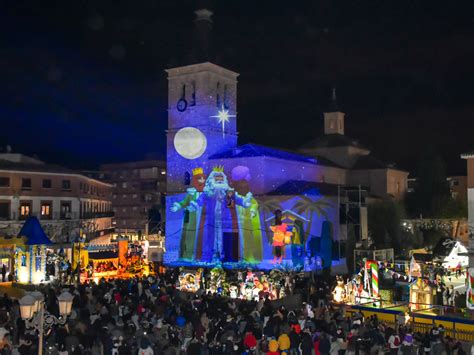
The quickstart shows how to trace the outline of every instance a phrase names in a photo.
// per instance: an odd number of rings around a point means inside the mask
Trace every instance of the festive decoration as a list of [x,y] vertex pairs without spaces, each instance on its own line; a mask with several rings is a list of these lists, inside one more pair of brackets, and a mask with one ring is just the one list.
[[[286,263],[295,271],[305,267],[309,271],[330,267],[332,263],[332,239],[335,238],[332,223],[328,222],[329,215],[336,213],[333,204],[320,196],[318,191],[310,191],[303,197],[298,195],[290,198],[281,199],[276,197],[269,199],[265,196],[257,201],[251,191],[251,177],[249,168],[241,165],[233,167],[229,179],[225,166],[219,165],[213,168],[206,177],[206,169],[202,167],[192,167],[192,186],[184,193],[167,196],[167,200],[171,213],[167,214],[167,227],[165,264],[172,266],[214,267],[220,265],[225,268],[236,268],[257,267],[264,270],[272,268],[275,263],[281,264]],[[281,225],[274,220],[274,214],[277,209],[281,210]]]
[[291,239],[292,233],[288,229],[288,225],[285,223],[281,223],[283,224],[272,226],[270,227],[273,233],[273,240],[272,244],[274,248],[274,258],[273,263],[277,262],[279,265],[282,261],[283,255],[283,247],[287,244],[291,244]]
[[[174,202],[171,208],[171,212],[176,212],[180,210],[185,210],[183,217],[183,225],[181,237],[181,241],[179,254],[180,258],[192,260],[195,258],[196,238],[196,232],[199,226],[202,221],[199,220],[197,204],[197,200],[200,198],[205,186],[206,176],[204,173],[202,168],[193,168],[192,188],[188,188],[186,196],[180,202]],[[204,208],[199,212],[202,219],[205,215],[205,209]]]
[[201,268],[195,271],[182,271],[179,276],[178,280],[179,284],[178,288],[182,291],[189,292],[197,292],[202,286],[202,280],[203,270]]
[[[370,260],[366,260],[365,263],[365,272],[366,274],[364,282],[366,288],[370,290],[369,282],[369,278],[371,278],[371,293],[372,297],[377,298],[379,297],[379,280],[378,269],[379,271],[378,262],[376,261]],[[370,276],[369,274],[370,271]]]
[[468,309],[474,310],[474,268],[469,268],[467,271],[467,278],[468,286],[466,292],[466,305]]
[[379,281],[378,270],[378,266],[376,263],[372,263],[371,265],[372,279],[372,295],[374,298],[378,298],[379,296]]
[[347,294],[346,289],[343,278],[339,276],[336,276],[336,280],[337,284],[335,288],[332,293],[333,295],[333,301],[337,303],[341,303],[347,300],[346,299]]
[[192,127],[184,127],[178,131],[174,137],[174,147],[179,155],[186,159],[191,160],[199,158],[205,151],[207,146],[207,141],[206,137],[199,129]]
[[231,120],[229,119],[237,116],[235,115],[229,114],[229,110],[222,106],[217,115],[210,116],[218,119],[218,124],[219,122],[222,126],[222,135],[224,139],[225,137],[225,125]]
[[421,278],[418,278],[415,282],[410,285],[410,308],[413,310],[418,310],[423,309],[430,308],[433,303],[434,299],[435,288],[430,285],[428,281]]
[[211,269],[208,282],[208,286],[207,288],[209,292],[214,293],[222,293],[223,286],[226,279],[226,275],[225,271],[221,268],[220,267],[216,267],[216,268]]

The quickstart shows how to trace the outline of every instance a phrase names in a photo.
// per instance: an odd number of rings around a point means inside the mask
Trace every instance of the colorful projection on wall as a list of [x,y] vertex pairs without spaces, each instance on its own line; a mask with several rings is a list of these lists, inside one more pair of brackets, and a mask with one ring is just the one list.
[[167,205],[171,206],[167,215],[167,226],[165,263],[169,265],[198,266],[211,266],[219,264],[229,268],[251,267],[263,269],[272,269],[277,264],[299,269],[311,267],[327,267],[331,265],[332,225],[338,210],[333,203],[319,195],[297,196],[260,196],[256,198],[251,191],[251,176],[249,168],[245,166],[233,167],[228,177],[223,167],[219,166],[206,173],[201,167],[193,168],[192,185],[185,193],[167,196]]
[[194,159],[198,158],[205,152],[207,145],[207,141],[206,137],[199,129],[192,127],[186,127],[179,130],[176,134],[174,138],[174,146],[179,155],[187,159]]
[[220,110],[219,110],[217,115],[210,116],[218,119],[218,123],[220,123],[222,127],[222,135],[224,139],[225,133],[226,124],[230,121],[230,118],[235,117],[237,116],[230,114],[229,115],[229,110],[227,110],[223,104]]

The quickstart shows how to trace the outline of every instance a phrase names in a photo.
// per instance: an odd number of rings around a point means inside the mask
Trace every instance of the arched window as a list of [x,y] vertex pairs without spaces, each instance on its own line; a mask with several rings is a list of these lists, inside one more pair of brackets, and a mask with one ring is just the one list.
[[189,186],[191,182],[191,176],[189,172],[185,172],[184,177],[184,185]]

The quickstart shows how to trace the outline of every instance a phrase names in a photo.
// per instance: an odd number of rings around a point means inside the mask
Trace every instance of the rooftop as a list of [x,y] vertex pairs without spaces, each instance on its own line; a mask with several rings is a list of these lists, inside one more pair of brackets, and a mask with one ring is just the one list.
[[278,187],[274,190],[268,193],[268,195],[326,195],[337,196],[338,192],[338,186],[334,184],[321,183],[315,182],[296,180],[289,180]]
[[96,181],[99,183],[109,185],[99,180],[85,176],[85,175],[75,171],[58,165],[45,163],[43,161],[20,154],[3,153],[5,154],[0,154],[0,170],[13,171],[17,171],[39,173],[48,173],[55,174],[74,175],[79,176]]
[[48,237],[45,233],[38,220],[36,217],[29,217],[25,222],[18,234],[19,237],[26,237],[26,245],[48,245],[52,243]]
[[469,151],[471,152],[468,152],[461,154],[461,158],[463,159],[467,159],[472,158],[474,157],[474,151]]
[[263,146],[254,144],[246,144],[224,152],[212,155],[209,159],[229,159],[233,158],[254,157],[263,156],[276,158],[285,160],[289,160],[302,162],[310,164],[317,164],[318,160],[316,158],[301,154],[273,148]]
[[386,163],[385,163],[369,154],[370,155],[364,155],[360,156],[354,165],[351,169],[359,170],[372,169],[386,169],[392,167],[392,166]]
[[363,146],[356,140],[341,134],[326,134],[328,135],[323,135],[317,138],[310,141],[302,146],[301,145],[301,149],[317,148],[328,147],[334,147],[351,146],[356,147],[362,149],[368,149]]
[[19,162],[1,159],[3,158],[0,154],[0,170],[12,170],[25,171],[40,172],[61,173],[74,174],[75,172],[66,168],[57,165],[51,164],[47,164],[42,162],[38,163],[28,162]]
[[166,159],[160,160],[162,159],[145,159],[147,160],[142,160],[129,162],[115,163],[102,164],[100,167],[100,171],[115,170],[137,169],[142,168],[146,168],[157,167],[166,168]]

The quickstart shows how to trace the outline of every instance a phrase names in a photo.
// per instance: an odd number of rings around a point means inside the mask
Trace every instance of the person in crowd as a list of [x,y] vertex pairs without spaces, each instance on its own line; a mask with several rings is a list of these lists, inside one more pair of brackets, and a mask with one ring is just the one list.
[[[288,306],[275,307],[266,294],[259,296],[258,300],[240,300],[206,292],[188,293],[178,291],[178,270],[169,269],[166,274],[143,278],[100,280],[97,284],[88,282],[75,286],[59,286],[52,283],[43,286],[46,311],[59,317],[57,297],[65,287],[74,297],[71,314],[64,325],[53,326],[45,334],[45,355],[51,347],[51,353],[57,354],[152,355],[158,354],[173,355],[258,355],[262,354],[279,355],[285,354],[298,355],[353,355],[357,354],[380,355],[387,349],[393,354],[415,354],[415,344],[425,355],[440,354],[446,350],[463,355],[462,345],[444,335],[444,328],[437,326],[425,334],[415,334],[404,323],[393,329],[374,316],[364,318],[361,312],[348,313],[340,306],[334,308],[318,291],[329,293],[330,285],[323,280],[315,279],[308,285],[294,288],[294,293],[301,292],[304,303]],[[36,354],[38,349],[38,335],[21,319],[18,302],[5,295],[0,298],[0,310],[8,310],[11,318],[0,330],[4,329],[0,355],[11,353],[20,354]],[[305,297],[310,286],[313,290],[313,296]]]
[[399,349],[401,345],[401,340],[399,334],[398,335],[395,331],[389,338],[388,340],[389,350],[391,355],[397,355],[399,351]]

